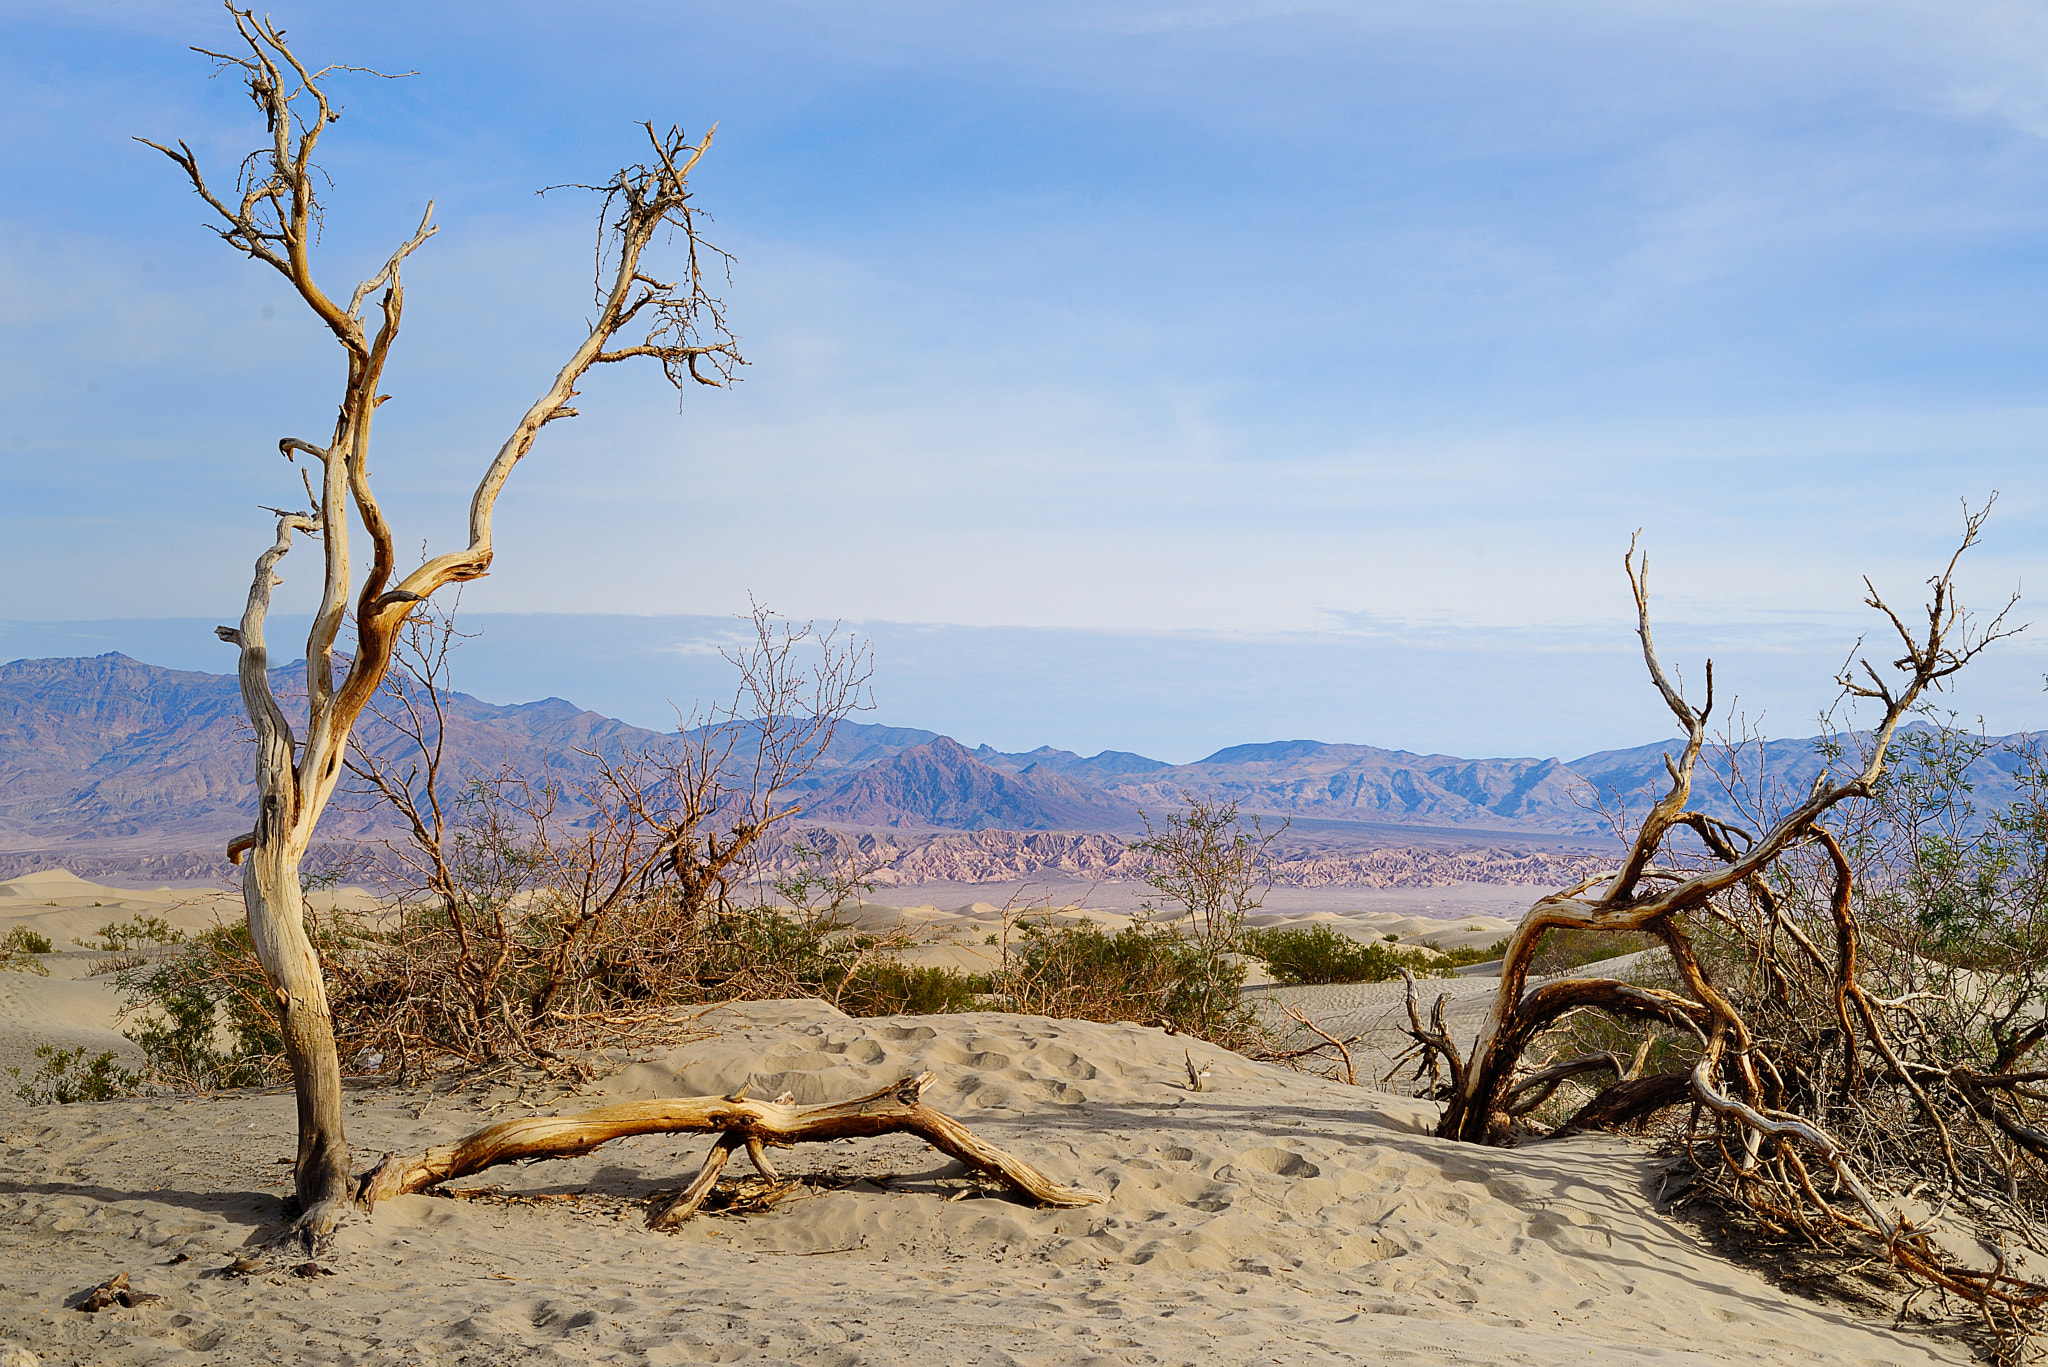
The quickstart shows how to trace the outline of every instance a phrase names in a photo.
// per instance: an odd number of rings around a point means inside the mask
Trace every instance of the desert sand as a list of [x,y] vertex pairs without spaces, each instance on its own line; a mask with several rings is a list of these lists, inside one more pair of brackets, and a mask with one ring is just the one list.
[[[103,925],[124,923],[138,915],[157,918],[190,935],[221,921],[239,921],[243,914],[239,894],[216,888],[125,889],[94,884],[60,869],[0,882],[0,937],[21,926],[49,939],[59,952],[44,959],[50,977],[0,971],[0,1068],[33,1066],[35,1045],[85,1046],[95,1052],[111,1049],[131,1059],[140,1055],[120,1033],[117,1014],[120,1003],[107,978],[92,975],[94,969],[122,956],[82,949],[75,941],[91,941]],[[370,897],[359,890],[343,889],[321,894],[317,905],[369,906]],[[5,1094],[13,1092],[13,1081],[0,1072]]]
[[[359,1161],[452,1139],[492,1120],[642,1097],[750,1090],[837,1101],[928,1068],[938,1076],[926,1099],[1062,1181],[1108,1192],[1104,1205],[1039,1211],[974,1182],[952,1161],[903,1136],[802,1146],[777,1158],[806,1188],[770,1212],[700,1216],[671,1236],[643,1228],[641,1202],[688,1179],[709,1141],[637,1137],[578,1158],[498,1169],[450,1184],[472,1197],[402,1196],[340,1230],[327,1275],[292,1276],[290,1258],[240,1279],[219,1270],[278,1231],[293,1139],[293,1100],[286,1089],[45,1107],[0,1098],[0,1336],[51,1363],[369,1363],[720,1362],[824,1364],[1345,1363],[1963,1363],[1966,1346],[1798,1297],[1725,1260],[1657,1205],[1659,1160],[1639,1145],[1599,1136],[1493,1151],[1434,1140],[1430,1103],[1323,1080],[1194,1044],[1209,1084],[1189,1090],[1181,1040],[1155,1028],[991,1014],[853,1020],[808,999],[709,1008],[689,1041],[637,1052],[574,1091],[536,1076],[451,1089],[363,1086],[351,1092],[350,1133]],[[106,988],[62,954],[48,979],[0,974],[0,1040],[13,1058],[41,1039],[117,1039]],[[124,896],[197,919],[208,913],[191,895],[98,890],[45,876],[6,895],[0,926],[78,916],[87,935]],[[1385,988],[1273,989],[1321,1016],[1364,1023],[1395,1005]],[[81,1292],[121,1271],[160,1301],[90,1315],[66,1308]],[[1483,1002],[1483,979],[1440,985]]]

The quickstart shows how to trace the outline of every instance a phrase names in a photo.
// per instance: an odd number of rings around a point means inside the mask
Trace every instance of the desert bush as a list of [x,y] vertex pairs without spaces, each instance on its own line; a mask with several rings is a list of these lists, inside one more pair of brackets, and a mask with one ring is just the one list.
[[1144,901],[1139,922],[1113,934],[1091,924],[1060,924],[1047,915],[1019,920],[1013,940],[1006,921],[1003,968],[996,993],[1006,1009],[1079,1019],[1160,1021],[1179,1031],[1233,1046],[1260,1038],[1256,1016],[1243,1002],[1246,918],[1258,909],[1271,878],[1271,846],[1281,831],[1265,832],[1256,818],[1240,823],[1237,805],[1183,794],[1184,807],[1155,822],[1145,815],[1146,836],[1130,845],[1155,896]]
[[82,1101],[102,1101],[135,1094],[142,1081],[138,1074],[119,1067],[116,1054],[112,1050],[89,1056],[85,1045],[66,1050],[49,1044],[35,1048],[35,1055],[41,1062],[37,1070],[24,1080],[21,1067],[9,1067],[5,1070],[20,1083],[16,1095],[32,1104],[66,1104]]
[[1168,813],[1160,824],[1141,813],[1147,834],[1129,847],[1140,859],[1144,879],[1159,897],[1144,904],[1145,913],[1156,920],[1162,913],[1186,919],[1183,933],[1219,955],[1240,950],[1248,917],[1259,909],[1271,879],[1271,845],[1287,827],[1267,833],[1255,815],[1247,825],[1240,821],[1237,803],[1202,798],[1183,792],[1184,809]]
[[[343,1058],[374,1058],[401,1075],[549,1054],[671,1020],[679,1008],[721,999],[815,995],[881,1004],[959,994],[930,976],[887,976],[874,968],[906,937],[854,930],[840,913],[870,887],[854,851],[813,851],[779,836],[801,807],[788,796],[825,750],[837,721],[866,704],[867,646],[789,623],[757,604],[750,615],[753,642],[727,656],[741,678],[731,703],[687,718],[672,741],[616,757],[587,752],[596,776],[570,788],[547,774],[471,775],[459,783],[444,768],[444,693],[457,632],[449,614],[413,617],[373,711],[409,743],[403,756],[350,751],[359,799],[397,814],[408,835],[388,845],[364,872],[397,906],[380,918],[351,925],[347,953],[324,960]],[[770,851],[781,878],[763,872]]]
[[[41,1066],[17,1088],[17,1095],[39,1104],[93,1101],[166,1090],[215,1090],[276,1082],[286,1075],[273,998],[244,925],[216,926],[194,939],[175,932],[156,918],[134,918],[143,925],[103,928],[101,938],[118,946],[134,943],[173,944],[176,953],[116,961],[116,984],[123,997],[124,1035],[141,1049],[144,1061],[138,1070],[121,1067],[112,1051],[90,1056],[83,1047],[37,1046]],[[324,925],[315,939],[326,958],[337,945],[333,927]]]
[[1133,924],[1111,934],[1093,923],[1062,924],[1045,917],[1022,920],[1004,947],[1004,965],[995,983],[1001,1010],[1096,1021],[1166,1022],[1178,1031],[1232,1046],[1257,1037],[1256,1015],[1243,1003],[1244,964],[1237,955],[1217,952],[1199,937],[1170,926]]
[[[542,1058],[592,1042],[628,1037],[639,1027],[656,1030],[686,1007],[724,1000],[814,996],[878,1013],[908,1009],[902,1002],[931,997],[939,988],[932,979],[890,978],[877,972],[904,937],[856,932],[831,917],[805,916],[770,907],[734,907],[703,921],[681,900],[660,889],[589,924],[576,925],[580,908],[544,888],[473,937],[468,966],[463,963],[463,945],[437,907],[407,908],[385,929],[357,936],[329,966],[338,1039],[347,1043],[343,1056],[382,1055],[384,1071],[413,1074],[513,1057]],[[488,975],[477,970],[486,951]]]
[[[219,924],[182,943],[174,954],[142,960],[118,973],[116,981],[124,999],[125,1035],[142,1050],[145,1062],[139,1077],[150,1086],[174,1090],[218,1090],[277,1082],[286,1076],[284,1050],[274,1000],[245,922]],[[309,918],[308,929],[324,962],[346,961],[346,918]],[[348,985],[334,984],[345,994]]]
[[1391,981],[1406,967],[1420,977],[1450,977],[1454,964],[1400,948],[1385,942],[1360,942],[1326,925],[1248,931],[1245,938],[1248,952],[1264,961],[1277,982],[1293,985]]
[[850,1015],[863,1016],[947,1014],[981,1009],[980,997],[992,993],[994,979],[989,975],[970,975],[937,966],[915,966],[892,961],[866,963],[849,976],[837,994],[839,1006]]
[[105,924],[99,929],[94,940],[74,939],[74,943],[84,948],[108,952],[124,952],[173,946],[184,943],[187,938],[185,932],[174,927],[162,917],[135,913],[126,922]]
[[[732,907],[701,925],[683,905],[654,898],[649,906],[624,911],[592,939],[591,967],[565,990],[593,1007],[608,1002],[615,1007],[664,1002],[691,1004],[704,1001],[819,996],[857,1014],[886,1014],[909,1009],[895,1003],[940,992],[937,978],[913,979],[915,972],[893,962],[893,955],[911,942],[902,932],[868,932],[847,925],[838,908],[826,907],[813,912],[761,905]],[[848,999],[879,1004],[876,1010],[855,1012]]]
[[0,939],[0,971],[28,972],[48,977],[48,970],[39,957],[53,952],[52,941],[24,926],[17,926]]
[[1498,961],[1504,958],[1510,942],[1509,938],[1504,937],[1485,947],[1471,946],[1446,949],[1433,940],[1421,941],[1425,946],[1444,956],[1449,966],[1454,968]]
[[1530,973],[1534,976],[1557,976],[1585,966],[1649,949],[1657,942],[1640,932],[1609,932],[1553,926],[1544,932],[1530,961]]
[[[576,909],[543,888],[497,909],[487,934],[471,935],[472,966],[486,948],[491,956],[490,996],[480,1012],[472,989],[479,976],[462,965],[464,946],[444,908],[433,902],[402,904],[371,915],[335,910],[307,920],[327,980],[339,1054],[346,1068],[407,1078],[511,1058],[543,1060],[586,1044],[630,1038],[640,1029],[657,1030],[691,1007],[714,1001],[818,996],[858,1016],[971,1010],[990,981],[893,961],[908,936],[849,928],[830,907],[811,913],[776,907],[734,907],[703,922],[658,889],[566,939]],[[211,1089],[264,1083],[282,1077],[283,1055],[274,1006],[243,925],[212,929],[171,955],[121,975],[133,1023],[126,1032],[146,1054],[145,1078],[165,1087]]]

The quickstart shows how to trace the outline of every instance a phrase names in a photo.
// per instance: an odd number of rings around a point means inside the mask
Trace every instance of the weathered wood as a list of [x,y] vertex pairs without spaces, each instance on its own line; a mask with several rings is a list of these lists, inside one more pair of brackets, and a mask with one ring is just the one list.
[[708,1153],[698,1174],[689,1186],[672,1198],[654,1203],[650,1209],[646,1224],[650,1229],[667,1230],[677,1227],[697,1211],[710,1193],[733,1152],[744,1144],[751,1148],[758,1145],[759,1140],[729,1132],[721,1136]]
[[749,1137],[746,1144],[748,1156],[763,1178],[772,1184],[778,1184],[782,1180],[766,1154],[764,1145],[758,1137]]
[[357,1180],[357,1199],[367,1210],[380,1200],[414,1192],[503,1163],[580,1155],[619,1138],[656,1133],[718,1133],[722,1137],[689,1189],[656,1212],[650,1223],[662,1228],[680,1221],[700,1206],[732,1152],[744,1146],[765,1175],[775,1179],[758,1147],[910,1132],[974,1170],[1045,1206],[1076,1207],[1105,1201],[1104,1193],[1057,1184],[1030,1164],[974,1135],[963,1123],[924,1104],[921,1098],[934,1076],[925,1072],[848,1101],[801,1107],[778,1101],[749,1101],[742,1093],[621,1103],[568,1116],[530,1117],[491,1125],[454,1143],[411,1155],[388,1154],[378,1166]]
[[1600,1092],[1569,1118],[1553,1133],[1559,1137],[1591,1130],[1638,1125],[1660,1111],[1692,1100],[1691,1073],[1687,1070],[1619,1081]]
[[[299,1102],[296,1236],[317,1252],[347,1206],[350,1183],[333,1029],[319,964],[302,926],[301,864],[340,776],[356,720],[382,684],[409,614],[445,586],[482,577],[492,565],[492,511],[503,484],[548,423],[574,415],[575,386],[592,366],[645,356],[661,361],[671,381],[722,384],[740,362],[717,302],[703,291],[687,176],[710,145],[710,133],[690,145],[679,128],[662,135],[644,124],[655,160],[619,170],[604,187],[609,247],[597,264],[599,308],[586,336],[486,467],[471,501],[466,546],[433,558],[390,587],[398,565],[395,539],[370,485],[371,428],[404,308],[403,265],[435,233],[431,200],[415,232],[342,305],[317,282],[310,256],[322,219],[315,148],[341,113],[322,87],[322,77],[347,67],[304,65],[273,21],[227,4],[241,48],[205,54],[237,73],[266,120],[267,142],[242,161],[237,194],[225,199],[213,192],[191,147],[140,140],[171,158],[212,211],[222,240],[279,273],[341,345],[345,367],[331,438],[325,444],[294,437],[279,440],[279,454],[322,467],[302,480],[310,507],[303,513],[278,510],[275,542],[260,556],[241,626],[216,631],[239,650],[240,689],[256,735],[257,820],[253,830],[228,841],[229,860],[243,862],[247,924],[273,991]],[[305,732],[297,737],[270,686],[264,627],[278,565],[296,532],[320,538],[325,576],[305,646],[307,700]],[[667,229],[679,230],[690,250],[691,274],[679,285],[662,284],[643,271],[641,252]],[[353,517],[369,535],[371,555],[358,591],[350,539]],[[338,685],[336,643],[346,623],[355,638]],[[652,328],[639,345],[617,345],[637,315]],[[718,339],[696,341],[700,314]],[[373,297],[382,320],[372,325],[363,312]]]
[[[1647,555],[1638,563],[1634,539],[1624,560],[1637,610],[1638,634],[1650,679],[1686,736],[1678,759],[1664,759],[1671,785],[1645,815],[1622,865],[1536,902],[1511,935],[1494,1000],[1469,1054],[1412,1020],[1411,1035],[1450,1064],[1457,1077],[1437,1131],[1442,1138],[1501,1143],[1514,1132],[1507,1106],[1522,1049],[1533,1039],[1549,988],[1528,991],[1531,963],[1547,930],[1640,931],[1663,941],[1678,967],[1681,981],[1710,1019],[1704,1026],[1710,1054],[1728,1052],[1747,1096],[1759,1100],[1766,1090],[1750,1072],[1748,1029],[1733,1006],[1701,972],[1681,921],[1721,893],[1757,883],[1794,844],[1818,838],[1820,818],[1845,801],[1870,798],[1884,772],[1893,735],[1920,699],[1993,643],[2017,629],[2004,627],[2004,610],[1986,627],[1974,627],[1956,598],[1953,580],[1958,560],[1978,539],[1989,506],[1966,514],[1964,536],[1946,568],[1932,579],[1924,633],[1917,637],[1872,589],[1867,600],[1897,631],[1905,655],[1893,663],[1899,677],[1891,683],[1865,662],[1866,681],[1846,673],[1838,681],[1847,695],[1882,705],[1883,715],[1871,729],[1864,762],[1846,777],[1827,770],[1804,798],[1739,848],[1719,838],[1713,820],[1688,809],[1694,770],[1704,745],[1714,701],[1713,666],[1706,663],[1704,704],[1689,704],[1661,666],[1652,637]],[[1683,825],[1699,833],[1720,860],[1697,870],[1654,866],[1668,835]],[[1844,903],[1837,918],[1840,937],[1836,1014],[1848,1033],[1856,942]],[[1701,1102],[1748,1125],[1748,1115],[1701,1096]],[[1586,1002],[1612,1011],[1609,1002]]]
[[[1554,1133],[1642,1120],[1671,1105],[1693,1104],[1688,1150],[1716,1153],[1725,1196],[1748,1206],[1768,1228],[1795,1228],[1820,1244],[1841,1236],[1858,1255],[1876,1257],[1976,1304],[2004,1357],[2048,1323],[2048,1286],[2000,1266],[1988,1273],[1960,1264],[1931,1239],[1936,1226],[1886,1208],[1883,1180],[1946,1187],[1943,1202],[1970,1208],[1988,1239],[2033,1221],[2020,1193],[2017,1151],[2048,1156],[2048,1130],[2006,1115],[1971,1085],[1972,1070],[1943,1053],[1942,1032],[1909,1015],[1930,1058],[1912,1063],[1882,1013],[1906,1005],[1877,998],[1862,985],[1850,857],[1822,820],[1842,804],[1879,797],[1895,733],[1920,702],[1992,643],[2017,631],[2005,623],[2016,596],[1989,623],[1973,622],[1955,595],[1956,564],[1977,540],[1987,508],[1965,511],[1963,539],[1945,568],[1931,579],[1924,627],[1913,629],[1871,588],[1866,601],[1886,618],[1903,651],[1887,674],[1865,660],[1836,679],[1846,696],[1881,708],[1854,764],[1840,751],[1796,803],[1756,802],[1768,824],[1753,833],[1688,807],[1715,690],[1709,661],[1703,705],[1688,704],[1661,667],[1651,636],[1647,561],[1626,557],[1647,671],[1686,738],[1682,752],[1665,760],[1670,786],[1646,813],[1620,866],[1537,901],[1510,939],[1490,1009],[1469,1051],[1460,1049],[1437,1017],[1424,1028],[1412,979],[1408,991],[1409,1030],[1433,1071],[1440,1060],[1453,1076],[1436,1134],[1449,1139],[1509,1145],[1528,1135],[1523,1117],[1576,1070],[1611,1067],[1621,1076]],[[1522,1073],[1522,1055],[1570,1011],[1673,1024],[1695,1035],[1699,1048],[1686,1070],[1636,1077],[1648,1043],[1624,1072],[1619,1055]],[[1553,929],[1641,933],[1661,942],[1677,982],[1675,993],[1597,978],[1529,984],[1541,939]],[[1832,895],[1805,913],[1813,928],[1832,920],[1833,956],[1782,903],[1773,872],[1805,845],[1819,846],[1835,873]],[[1717,985],[1693,936],[1703,924],[1736,937],[1729,959],[1758,984],[1732,992]],[[1910,1094],[1925,1133],[1909,1135],[1896,1103],[1873,1093],[1896,1086]],[[1682,827],[1700,838],[1708,857],[1671,851],[1669,838]],[[1987,1146],[1969,1162],[1956,1151],[1968,1123]],[[2018,1061],[1993,1030],[2001,1071]],[[1743,1011],[1759,1014],[1770,1032],[1753,1031]]]

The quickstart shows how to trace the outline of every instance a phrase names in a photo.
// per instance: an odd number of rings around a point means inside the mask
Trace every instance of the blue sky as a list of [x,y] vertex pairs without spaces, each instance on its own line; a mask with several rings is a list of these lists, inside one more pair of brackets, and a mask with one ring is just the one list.
[[[1860,575],[1907,603],[1953,540],[1961,498],[2003,497],[1965,586],[1986,604],[2021,586],[2044,548],[2048,264],[2048,12],[2018,4],[1438,4],[751,5],[709,15],[673,5],[312,5],[275,11],[307,56],[421,73],[396,84],[348,77],[325,161],[336,183],[321,260],[329,279],[352,284],[437,200],[442,231],[417,257],[374,468],[404,545],[449,545],[477,470],[565,352],[584,309],[593,205],[538,186],[595,179],[635,153],[636,120],[720,125],[698,189],[736,263],[727,303],[751,365],[739,387],[676,397],[649,371],[595,377],[575,422],[551,428],[500,506],[498,568],[464,597],[472,612],[605,615],[588,664],[508,649],[471,686],[506,700],[557,692],[640,719],[698,676],[656,668],[755,595],[793,614],[871,623],[883,656],[878,718],[1002,744],[1132,748],[1182,760],[1232,742],[1293,734],[1462,753],[1575,753],[1654,738],[1667,728],[1632,659],[1622,548],[1643,527],[1673,665],[1705,655],[1775,734],[1804,733],[1865,619]],[[291,496],[276,437],[318,432],[334,399],[334,355],[270,276],[213,240],[170,165],[127,139],[186,137],[220,175],[250,143],[247,101],[183,45],[226,43],[226,17],[205,3],[0,4],[0,169],[0,620],[0,654],[38,653],[61,622],[232,617],[267,531],[255,506]],[[1980,666],[1955,701],[1999,731],[2040,725],[2043,641],[2022,639]],[[87,629],[124,650],[171,628]],[[318,577],[297,557],[285,563],[289,604]]]

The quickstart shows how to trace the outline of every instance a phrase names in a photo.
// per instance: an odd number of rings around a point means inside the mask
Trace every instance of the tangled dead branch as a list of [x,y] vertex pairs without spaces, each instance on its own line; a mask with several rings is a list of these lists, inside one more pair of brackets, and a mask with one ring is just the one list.
[[[2022,1060],[2048,1036],[2048,1004],[2030,971],[1979,975],[1990,1021],[1968,1023],[1925,990],[1927,946],[1884,935],[1872,954],[1859,916],[1856,859],[1842,838],[1838,807],[1882,804],[1900,727],[1928,696],[1994,641],[2011,634],[2006,609],[1981,625],[1960,606],[1953,581],[1961,555],[1976,543],[1987,509],[1966,512],[1961,546],[1933,579],[1923,625],[1913,629],[1870,586],[1867,599],[1899,640],[1890,672],[1860,660],[1839,678],[1845,696],[1879,712],[1856,756],[1839,746],[1807,792],[1746,824],[1716,818],[1690,804],[1715,697],[1711,662],[1703,705],[1691,706],[1664,672],[1651,638],[1647,565],[1631,545],[1627,563],[1647,671],[1685,736],[1679,756],[1665,759],[1669,785],[1644,818],[1621,865],[1537,902],[1511,939],[1498,990],[1472,1048],[1463,1051],[1445,1027],[1441,999],[1426,1025],[1411,977],[1408,1029],[1444,1107],[1437,1133],[1446,1138],[1501,1145],[1541,1134],[1530,1117],[1572,1080],[1598,1073],[1614,1077],[1553,1131],[1642,1123],[1668,1107],[1692,1106],[1686,1141],[1696,1161],[1768,1229],[1795,1231],[1818,1244],[1875,1255],[1927,1284],[1973,1303],[2007,1350],[2029,1336],[2048,1307],[2048,1283],[2021,1271],[2003,1249],[2019,1243],[2048,1258],[2048,1225],[2043,1224],[2048,1133],[2036,1112],[2048,1074],[2027,1070]],[[1558,929],[1650,936],[1669,968],[1661,985],[1584,977],[1530,984],[1531,964],[1546,933]],[[1600,1048],[1560,1058],[1556,1046],[1590,1016],[1690,1041],[1657,1072],[1643,1075],[1651,1034],[1632,1053]],[[1914,1204],[1913,1195],[1935,1194],[1942,1218]],[[1965,1231],[1999,1252],[1974,1258]],[[1865,902],[1901,891],[1880,878]]]
[[356,1180],[356,1199],[366,1209],[394,1196],[420,1191],[500,1164],[579,1155],[619,1138],[654,1133],[716,1133],[718,1137],[695,1178],[680,1194],[657,1200],[648,1216],[649,1228],[673,1228],[698,1210],[733,1152],[744,1149],[768,1183],[781,1184],[764,1148],[893,1133],[913,1133],[969,1168],[1042,1205],[1073,1208],[1106,1200],[1100,1192],[1057,1184],[1031,1165],[974,1135],[965,1125],[925,1104],[921,1096],[935,1078],[928,1071],[844,1102],[801,1107],[782,1101],[750,1101],[744,1093],[623,1103],[568,1116],[519,1118],[488,1127],[453,1143],[412,1155],[387,1154],[379,1165]]

